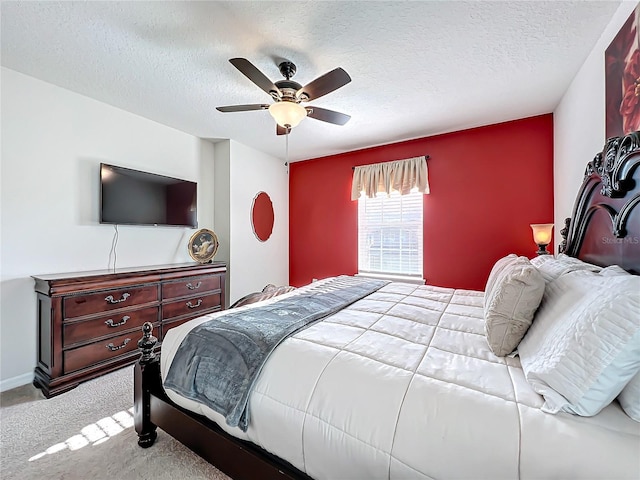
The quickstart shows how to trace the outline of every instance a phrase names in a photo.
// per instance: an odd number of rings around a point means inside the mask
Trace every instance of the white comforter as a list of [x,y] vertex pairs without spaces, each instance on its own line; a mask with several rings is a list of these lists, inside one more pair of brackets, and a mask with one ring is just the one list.
[[[594,418],[541,412],[543,400],[526,382],[518,358],[494,357],[485,340],[481,292],[392,283],[366,298],[285,340],[268,359],[249,401],[251,419],[247,433],[227,426],[221,416],[207,407],[168,391],[169,397],[179,405],[211,418],[233,435],[253,442],[317,479],[375,479],[380,478],[483,479],[597,478],[606,479],[640,478],[640,424],[629,418],[615,401]],[[161,370],[165,378],[177,347],[190,329],[212,317],[206,316],[168,331],[162,345]],[[285,295],[296,295],[318,283]]]

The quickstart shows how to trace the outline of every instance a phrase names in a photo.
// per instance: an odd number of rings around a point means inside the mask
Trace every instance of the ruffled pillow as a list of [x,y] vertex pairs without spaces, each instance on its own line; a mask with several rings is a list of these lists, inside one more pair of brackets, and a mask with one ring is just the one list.
[[543,410],[552,413],[563,411],[584,416],[594,415],[616,398],[640,369],[640,277],[629,275],[604,276],[588,271],[575,271],[563,275],[547,284],[543,299],[533,324],[518,347],[522,367],[527,380],[537,392],[545,397]]
[[[618,397],[618,401],[627,415],[636,421],[640,422],[640,372],[638,372],[623,389]],[[616,264],[602,269],[599,273],[599,275],[608,277],[613,276],[627,276],[631,274]]]
[[484,302],[485,334],[490,348],[498,356],[504,356],[509,354],[516,348],[530,326],[534,315],[544,293],[545,283],[541,275],[526,257],[520,257],[512,254],[497,261],[490,273],[485,291]]
[[603,268],[598,266],[591,264],[565,254],[559,254],[555,257],[548,255],[541,255],[532,259],[531,262],[540,272],[547,283],[559,278],[561,275],[575,271],[585,271],[599,272]]
[[295,290],[295,287],[289,286],[276,286],[272,284],[267,284],[261,292],[257,292],[251,293],[243,297],[235,302],[230,308],[236,308],[241,306],[250,304],[265,300]]
[[604,276],[631,275],[631,274],[619,266],[617,265],[611,265],[600,270],[599,275]]

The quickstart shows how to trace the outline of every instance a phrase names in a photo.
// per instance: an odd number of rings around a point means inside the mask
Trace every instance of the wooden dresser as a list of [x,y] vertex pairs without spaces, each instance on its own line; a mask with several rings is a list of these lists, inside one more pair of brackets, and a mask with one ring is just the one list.
[[154,334],[161,342],[167,330],[201,315],[224,309],[226,265],[220,261],[208,264],[194,263],[108,271],[83,272],[34,276],[37,299],[38,331],[38,362],[35,370],[34,385],[42,390],[47,398],[74,388],[80,383],[135,362],[139,356],[137,342],[142,336],[142,324],[148,321],[154,323]]

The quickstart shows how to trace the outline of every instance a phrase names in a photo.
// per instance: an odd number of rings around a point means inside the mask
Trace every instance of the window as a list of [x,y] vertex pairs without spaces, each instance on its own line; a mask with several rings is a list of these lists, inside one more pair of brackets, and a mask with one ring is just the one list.
[[423,193],[415,192],[405,195],[393,191],[388,197],[386,193],[378,193],[375,198],[368,198],[362,194],[358,200],[358,265],[359,273],[414,277],[421,280],[423,272]]

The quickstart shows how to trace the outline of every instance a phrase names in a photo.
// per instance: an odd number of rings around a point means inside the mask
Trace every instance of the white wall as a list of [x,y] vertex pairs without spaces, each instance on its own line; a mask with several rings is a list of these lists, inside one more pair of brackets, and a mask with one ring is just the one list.
[[[224,258],[229,264],[227,298],[229,305],[249,293],[262,290],[269,283],[280,285],[288,284],[289,268],[288,231],[289,231],[288,174],[283,160],[273,157],[232,140],[217,143],[215,152],[216,204],[215,221],[219,231],[218,235],[221,243],[226,240],[227,248],[219,250],[220,258]],[[274,210],[274,225],[271,237],[265,242],[258,240],[253,231],[251,220],[251,210],[254,198],[262,190],[270,196]]]
[[561,242],[560,230],[564,225],[564,219],[573,215],[571,210],[587,164],[603,148],[605,141],[605,79],[604,52],[639,2],[633,0],[622,3],[596,45],[576,76],[554,112],[554,200],[555,236],[557,244]]
[[[288,285],[289,273],[289,250],[288,246],[289,214],[288,173],[283,160],[265,154],[232,140],[231,145],[231,202],[230,206],[231,230],[231,249],[230,267],[232,279],[230,293],[231,300],[235,301],[248,293],[261,290],[269,283],[280,285]],[[262,190],[270,196],[274,210],[274,225],[271,237],[265,242],[258,240],[253,231],[251,219],[251,210],[254,199]]]
[[[114,231],[114,226],[99,224],[99,163],[103,162],[198,181],[198,226],[214,229],[215,186],[214,159],[217,149],[212,143],[11,70],[1,68],[1,176],[0,317],[0,391],[31,382],[36,360],[36,300],[31,275],[107,269]],[[235,187],[233,204],[241,216],[234,224],[235,239],[233,247],[238,292],[257,286],[266,281],[288,283],[288,179],[272,158],[234,142],[234,172],[244,177],[243,186]],[[117,268],[191,262],[186,245],[194,230],[190,228],[118,226]],[[254,246],[253,238],[241,239],[255,187],[268,191],[278,206],[273,241]],[[221,237],[221,253],[229,248]],[[221,204],[222,213],[230,206]],[[283,246],[274,248],[277,241]]]
[[[36,360],[36,304],[31,275],[105,269],[109,268],[109,254],[115,229],[112,225],[99,225],[99,163],[105,162],[199,182],[198,220],[201,226],[211,226],[213,219],[213,197],[206,191],[212,187],[213,159],[201,159],[202,155],[213,157],[213,146],[197,138],[8,69],[1,70],[2,119],[1,238],[0,329],[1,339],[0,388],[5,389],[30,381]],[[117,267],[147,266],[191,261],[186,246],[193,228],[118,226]]]
[[[227,263],[230,268],[231,245],[230,218],[230,187],[231,183],[230,166],[230,140],[215,143],[214,192],[215,202],[216,208],[214,214],[215,231],[219,241],[219,247],[216,259]],[[233,274],[232,270],[228,267],[225,305],[231,306],[230,298],[231,280]]]

